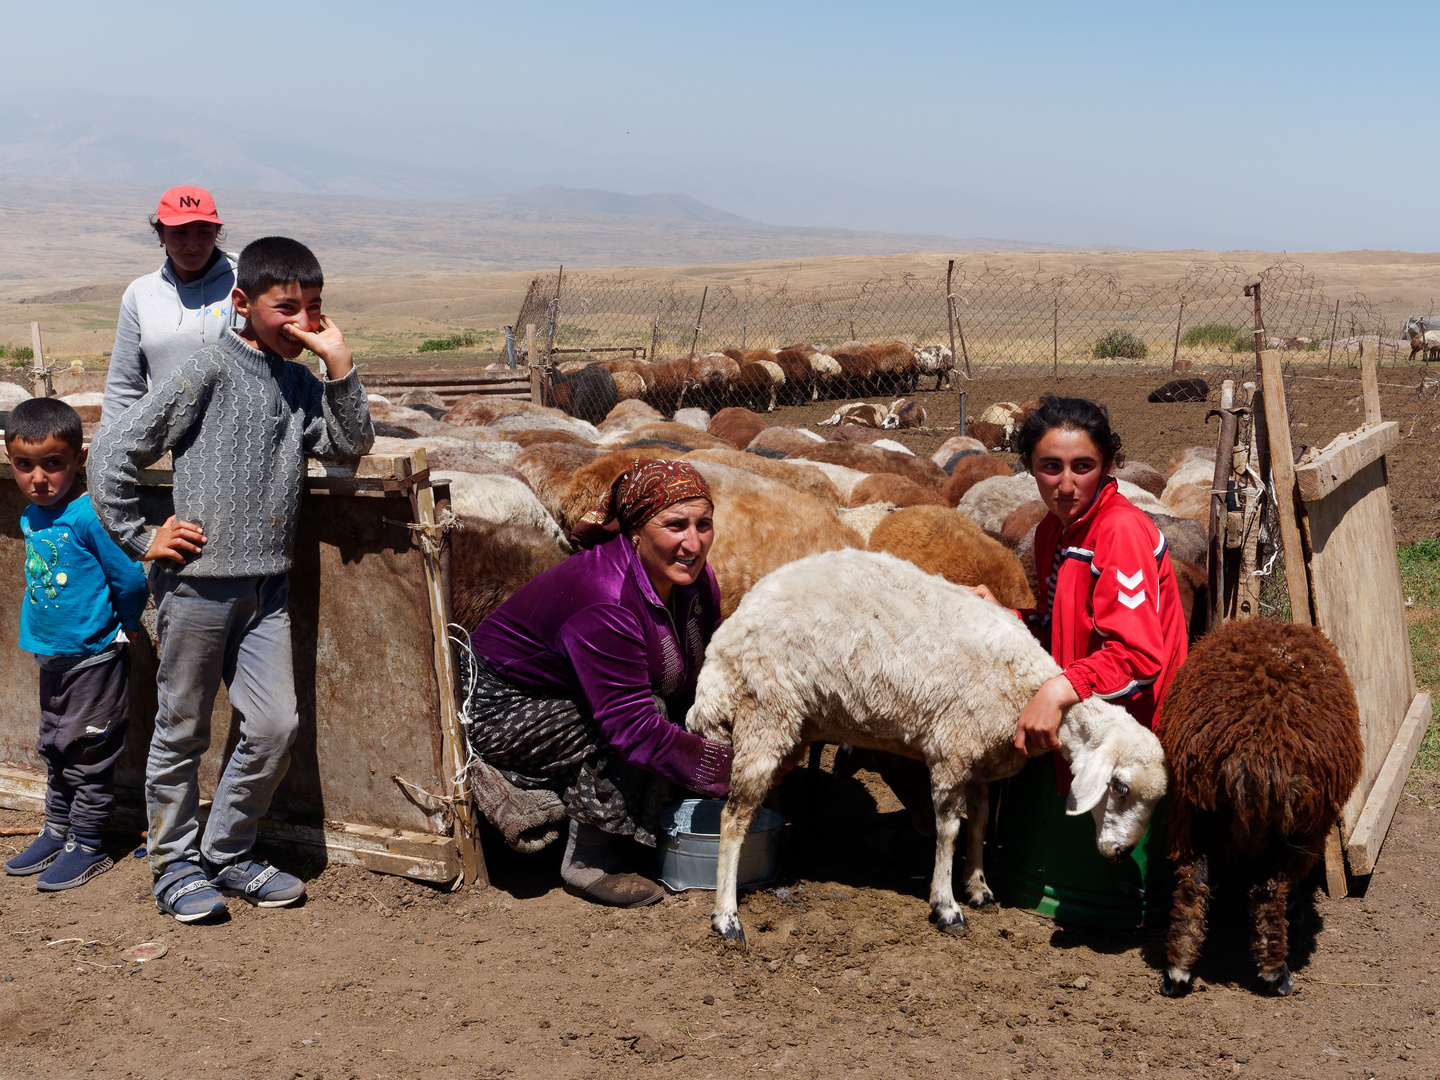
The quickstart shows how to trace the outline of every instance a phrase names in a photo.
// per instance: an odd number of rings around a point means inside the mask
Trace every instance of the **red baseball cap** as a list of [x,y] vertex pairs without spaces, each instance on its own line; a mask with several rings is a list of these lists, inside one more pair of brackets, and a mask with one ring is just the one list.
[[224,223],[218,216],[213,198],[205,189],[192,186],[179,186],[167,190],[162,196],[157,207],[156,218],[163,225],[176,226],[196,221],[207,221],[221,227]]

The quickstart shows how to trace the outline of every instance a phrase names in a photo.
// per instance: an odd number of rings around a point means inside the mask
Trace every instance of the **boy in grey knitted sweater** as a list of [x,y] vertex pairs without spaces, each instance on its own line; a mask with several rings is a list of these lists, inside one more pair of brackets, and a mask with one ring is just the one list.
[[[157,907],[185,923],[224,913],[226,894],[263,906],[286,906],[305,896],[302,881],[251,858],[257,825],[286,769],[298,725],[287,596],[307,456],[354,457],[367,453],[375,438],[364,392],[339,328],[321,312],[322,269],[308,247],[284,237],[268,237],[253,242],[241,253],[232,300],[245,325],[198,351],[101,432],[90,452],[92,497],[98,518],[127,554],[151,562],[150,585],[157,604],[161,656],[157,674],[158,710],[145,774],[150,856]],[[241,723],[241,736],[220,777],[203,838],[198,821],[198,765],[209,744],[211,709],[222,678]],[[173,456],[175,513],[159,528],[148,528],[140,514],[137,473],[169,451]],[[306,347],[322,359],[328,376],[323,383],[295,359]]]

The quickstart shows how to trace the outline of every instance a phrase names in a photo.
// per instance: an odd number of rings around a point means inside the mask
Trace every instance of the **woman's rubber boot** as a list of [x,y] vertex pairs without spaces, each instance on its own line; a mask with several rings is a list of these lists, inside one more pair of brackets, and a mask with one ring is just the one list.
[[612,848],[610,836],[594,826],[583,825],[572,818],[561,873],[566,891],[595,903],[625,908],[644,906],[658,902],[664,895],[664,889],[656,883],[638,874],[620,871],[618,858]]

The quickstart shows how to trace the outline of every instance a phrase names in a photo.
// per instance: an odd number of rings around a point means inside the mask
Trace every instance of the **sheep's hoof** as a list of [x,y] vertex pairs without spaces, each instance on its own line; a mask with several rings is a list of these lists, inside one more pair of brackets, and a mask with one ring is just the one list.
[[746,943],[743,927],[737,918],[732,916],[724,919],[719,918],[712,920],[712,925],[716,932],[720,934],[726,943],[737,947],[744,948]]
[[1160,992],[1165,996],[1172,998],[1178,998],[1184,996],[1190,991],[1192,983],[1189,978],[1179,979],[1173,978],[1168,970],[1162,973],[1160,984]]
[[936,913],[936,926],[940,931],[954,936],[961,937],[968,935],[968,927],[962,913],[957,909],[952,916],[942,916]]
[[1293,980],[1287,964],[1283,964],[1272,976],[1262,976],[1270,992],[1276,996],[1289,996],[1293,991]]
[[987,913],[994,913],[998,911],[998,905],[994,896],[988,890],[976,896],[972,897],[967,900],[968,907]]

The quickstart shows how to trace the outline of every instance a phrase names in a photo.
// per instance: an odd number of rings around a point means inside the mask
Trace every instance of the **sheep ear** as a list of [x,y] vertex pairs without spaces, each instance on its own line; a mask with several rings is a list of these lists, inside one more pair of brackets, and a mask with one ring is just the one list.
[[1066,815],[1077,816],[1091,811],[1104,798],[1116,764],[1117,756],[1112,740],[1108,739],[1095,749],[1083,748],[1077,752],[1071,765],[1074,777],[1066,802]]

